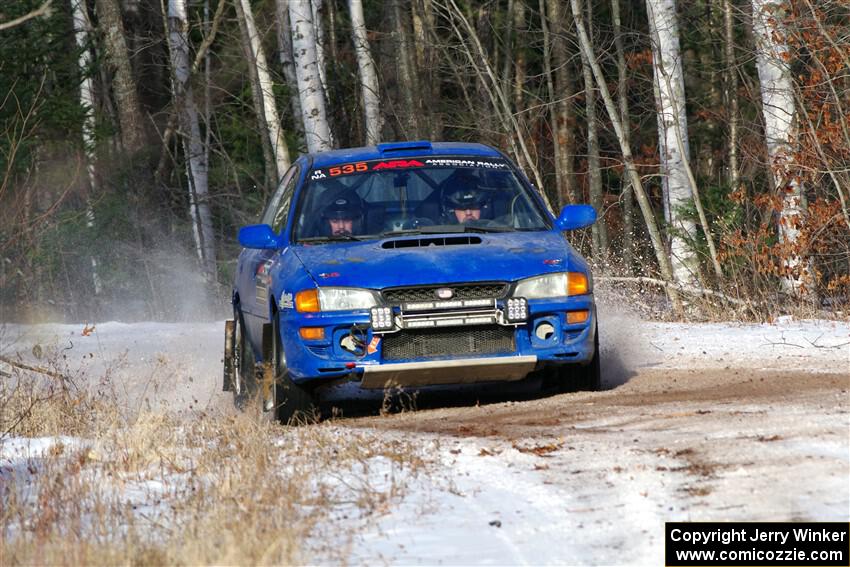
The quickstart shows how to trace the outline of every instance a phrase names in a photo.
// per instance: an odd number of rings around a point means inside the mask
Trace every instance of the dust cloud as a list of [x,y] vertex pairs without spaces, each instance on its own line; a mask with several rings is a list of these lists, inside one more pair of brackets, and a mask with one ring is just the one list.
[[650,348],[642,334],[642,320],[636,309],[631,308],[627,297],[613,290],[597,288],[596,293],[600,338],[601,366],[603,389],[612,389],[625,383],[636,374],[638,369],[645,364],[645,349]]

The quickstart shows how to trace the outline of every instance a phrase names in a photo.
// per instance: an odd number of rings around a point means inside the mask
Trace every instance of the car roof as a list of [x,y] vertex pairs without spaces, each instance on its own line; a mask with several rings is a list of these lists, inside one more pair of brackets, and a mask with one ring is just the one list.
[[438,156],[445,155],[499,158],[504,157],[499,151],[487,145],[476,143],[442,142],[415,141],[417,142],[404,142],[382,143],[375,146],[371,146],[333,150],[307,156],[312,162],[312,168],[321,168],[342,163],[357,161],[400,158],[416,156]]

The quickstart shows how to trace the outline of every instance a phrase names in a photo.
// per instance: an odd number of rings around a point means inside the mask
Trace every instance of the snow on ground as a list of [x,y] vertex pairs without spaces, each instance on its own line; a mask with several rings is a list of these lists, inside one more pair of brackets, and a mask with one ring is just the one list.
[[790,318],[781,318],[773,324],[721,323],[703,323],[699,324],[645,322],[639,323],[616,316],[602,322],[602,337],[603,351],[607,348],[625,356],[641,367],[658,366],[669,368],[721,368],[728,367],[754,369],[806,370],[816,372],[850,372],[850,322],[814,320],[796,321]]

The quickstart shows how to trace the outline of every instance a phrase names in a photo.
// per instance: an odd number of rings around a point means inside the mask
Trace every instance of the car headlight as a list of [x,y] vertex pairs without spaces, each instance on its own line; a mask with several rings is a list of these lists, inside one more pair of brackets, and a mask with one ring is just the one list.
[[513,295],[530,299],[560,297],[586,294],[590,292],[590,282],[586,274],[579,272],[560,272],[525,279],[518,282]]
[[305,290],[298,292],[295,299],[296,309],[301,312],[338,311],[368,309],[378,304],[375,293],[370,290],[354,288],[321,287],[321,288]]

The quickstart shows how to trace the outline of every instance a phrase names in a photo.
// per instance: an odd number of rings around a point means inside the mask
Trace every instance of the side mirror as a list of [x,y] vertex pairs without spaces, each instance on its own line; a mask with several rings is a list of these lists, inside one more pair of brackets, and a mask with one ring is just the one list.
[[567,205],[562,210],[555,222],[556,227],[560,231],[572,230],[586,227],[594,224],[597,218],[597,214],[594,208],[589,205]]
[[245,248],[260,249],[277,249],[282,247],[282,238],[275,233],[269,225],[265,224],[259,224],[242,227],[239,231],[238,236],[239,243]]

